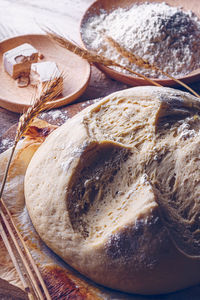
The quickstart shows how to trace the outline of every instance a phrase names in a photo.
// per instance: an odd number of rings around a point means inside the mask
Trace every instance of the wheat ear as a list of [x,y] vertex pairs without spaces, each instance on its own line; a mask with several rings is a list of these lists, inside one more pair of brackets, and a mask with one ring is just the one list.
[[146,80],[152,84],[157,86],[161,86],[161,85],[157,83],[143,75],[130,69],[130,68],[124,66],[118,63],[113,60],[107,58],[107,57],[100,55],[95,52],[87,50],[79,46],[75,43],[49,29],[43,29],[46,33],[49,38],[64,48],[70,51],[84,59],[85,59],[90,63],[97,63],[102,64],[106,66],[113,66],[118,67],[131,73]]
[[139,56],[129,51],[122,46],[112,38],[110,36],[104,35],[105,38],[113,48],[114,48],[122,55],[120,56],[126,57],[129,61],[131,63],[143,68],[157,71],[162,74],[176,82],[181,85],[195,95],[195,96],[200,97],[195,91],[186,84],[179,80],[173,77],[166,72],[161,69],[153,64],[151,64],[146,60]]
[[61,84],[60,77],[52,82],[49,82],[45,85],[44,86],[40,95],[28,109],[20,118],[18,124],[17,130],[14,142],[4,175],[0,191],[0,199],[2,196],[5,185],[8,173],[9,168],[18,142],[23,135],[27,130],[31,124],[34,118],[38,116],[38,114],[42,111],[47,107],[47,103],[50,102],[56,98],[61,92]]

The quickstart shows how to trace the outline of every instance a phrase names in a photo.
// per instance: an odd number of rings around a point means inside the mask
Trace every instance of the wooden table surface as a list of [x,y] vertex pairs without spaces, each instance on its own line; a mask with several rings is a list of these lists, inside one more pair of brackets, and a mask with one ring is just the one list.
[[[47,26],[69,37],[78,42],[79,40],[79,24],[82,16],[85,11],[91,4],[94,0],[0,0],[0,41],[10,37],[22,34],[35,33],[40,33],[42,24],[43,25]],[[92,71],[89,84],[84,94],[75,102],[81,102],[102,97],[112,92],[126,88],[129,86],[111,79],[107,77],[100,71],[96,67],[92,66]],[[20,114],[12,113],[0,107],[0,142],[1,144],[1,139],[12,125],[16,123]],[[186,298],[182,293],[175,299],[200,299],[200,290],[197,286],[197,293],[194,294],[189,292],[185,294]],[[198,92],[200,92],[200,82],[190,85]],[[71,105],[66,110],[74,109],[75,105]],[[59,109],[64,112],[67,107],[63,107]],[[172,299],[166,296],[162,299]],[[86,104],[82,103],[80,105],[84,106]],[[194,298],[193,295],[197,295],[197,297]]]

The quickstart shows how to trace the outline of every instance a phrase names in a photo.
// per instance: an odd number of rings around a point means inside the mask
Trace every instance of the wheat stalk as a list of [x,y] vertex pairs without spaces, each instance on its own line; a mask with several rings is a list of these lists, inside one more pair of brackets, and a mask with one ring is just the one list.
[[[19,231],[11,214],[2,198],[1,199],[1,206],[0,215],[10,236],[11,240],[15,247],[16,253],[15,255],[14,250],[9,241],[3,230],[2,222],[0,223],[0,227],[1,235],[15,267],[23,284],[24,288],[28,293],[30,299],[34,288],[34,290],[40,300],[44,300],[43,294],[42,294],[39,286],[38,281],[43,289],[46,300],[51,300],[51,298],[39,270],[32,257],[20,232]],[[18,262],[17,256],[19,257],[23,264],[24,269],[29,276],[28,279],[24,272],[22,272]],[[20,246],[19,241],[21,242],[21,246],[24,251],[22,251]],[[35,280],[34,274],[38,277]],[[31,266],[34,272],[33,273],[30,267]],[[32,299],[36,299],[33,296]],[[31,284],[32,289],[29,284]]]
[[112,38],[110,36],[104,35],[105,38],[113,48],[114,48],[122,55],[120,56],[126,57],[129,61],[131,63],[143,68],[148,69],[154,70],[162,74],[176,82],[181,85],[195,95],[195,96],[200,97],[195,91],[186,84],[179,80],[173,77],[166,72],[161,69],[155,65],[154,64],[150,64],[148,61],[137,55],[129,51],[122,46]]
[[50,29],[43,29],[46,33],[49,38],[57,43],[64,48],[72,52],[82,58],[87,60],[90,63],[97,63],[102,64],[106,66],[113,66],[118,67],[131,73],[148,81],[152,84],[157,86],[161,86],[161,85],[157,83],[143,75],[131,69],[120,64],[113,60],[107,58],[107,57],[100,55],[95,52],[87,50],[79,46],[75,43],[56,33]]
[[[2,240],[3,240],[6,247],[18,274],[26,292],[28,293],[28,298],[30,299],[34,299],[33,296],[33,291],[31,287],[30,289],[30,283],[31,281],[33,289],[39,298],[39,299],[44,300],[44,298],[41,292],[37,281],[34,276],[21,248],[18,241],[15,236],[14,232],[9,223],[7,217],[3,212],[2,207],[0,211],[0,216],[2,219],[0,223],[0,229]],[[27,273],[29,277],[28,279],[25,275],[23,270],[23,272],[22,272],[20,264],[19,264],[17,256],[19,256],[19,257],[23,263],[24,270],[26,270]],[[13,246],[10,242],[7,236],[5,230],[4,232],[2,221],[4,223],[10,237],[13,243]],[[14,252],[14,248],[15,246],[16,253]],[[1,198],[1,203],[2,205],[3,201]],[[30,282],[29,282],[29,278],[30,278]]]

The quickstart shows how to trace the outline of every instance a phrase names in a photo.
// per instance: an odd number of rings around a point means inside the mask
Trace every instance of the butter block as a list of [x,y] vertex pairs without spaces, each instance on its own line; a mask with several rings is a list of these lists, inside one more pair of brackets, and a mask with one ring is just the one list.
[[28,76],[30,72],[31,65],[32,63],[36,63],[38,60],[38,51],[31,45],[27,43],[25,43],[21,45],[8,51],[3,54],[3,63],[5,71],[13,78],[15,79],[21,76]]
[[63,79],[62,75],[57,66],[55,62],[51,61],[45,61],[47,62],[33,63],[31,66],[30,77],[30,81],[31,85],[33,85],[37,86],[38,90],[39,93],[56,80],[59,79],[57,87],[62,93],[63,85]]

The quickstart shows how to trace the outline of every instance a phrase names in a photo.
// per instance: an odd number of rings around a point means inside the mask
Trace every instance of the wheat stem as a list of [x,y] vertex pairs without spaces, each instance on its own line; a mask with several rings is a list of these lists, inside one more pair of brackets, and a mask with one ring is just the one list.
[[158,69],[162,74],[168,77],[182,86],[188,90],[197,97],[200,98],[200,95],[197,93],[191,88],[186,84],[178,79],[177,79],[173,77],[167,73]]
[[16,232],[18,237],[21,242],[27,256],[35,273],[36,274],[43,289],[45,293],[47,300],[50,300],[51,298],[45,284],[43,279],[36,264],[33,259],[30,253],[22,236],[17,227],[11,214],[2,198],[1,199],[1,203],[7,214],[13,227],[14,227],[15,232]]
[[18,274],[23,286],[25,291],[29,293],[30,291],[29,286],[25,278],[23,273],[21,271],[19,264],[15,255],[13,252],[13,250],[6,233],[1,222],[0,223],[0,234],[2,239],[9,254],[13,264]]
[[0,199],[2,196],[5,185],[8,174],[9,169],[14,153],[15,149],[17,145],[17,142],[16,139],[12,148],[10,156],[7,164],[6,169],[4,173],[4,175],[1,186],[0,193]]
[[113,60],[107,58],[107,57],[100,55],[95,52],[87,50],[81,47],[62,36],[49,29],[44,29],[44,30],[49,37],[51,39],[57,43],[64,48],[72,52],[82,58],[87,60],[90,63],[97,63],[102,64],[106,66],[113,66],[118,67],[131,73],[146,80],[152,84],[157,86],[161,86],[161,85],[157,83],[143,75],[133,70],[118,63]]
[[147,69],[151,69],[157,71],[162,74],[176,82],[181,85],[195,95],[195,96],[200,97],[195,91],[186,84],[170,75],[169,74],[153,64],[151,64],[146,60],[139,56],[129,51],[122,46],[112,38],[110,36],[104,35],[105,38],[109,43],[111,45],[122,55],[120,56],[126,57],[129,61],[130,62],[140,67]]
[[[23,265],[29,276],[31,282],[33,286],[35,292],[38,296],[39,299],[44,300],[44,298],[41,292],[38,284],[36,280],[33,275],[28,263],[24,256],[24,255],[20,247],[13,231],[7,219],[2,210],[0,210],[0,215],[3,220],[3,221],[5,225],[15,246],[19,256],[23,263]],[[2,202],[2,199],[1,200]]]

